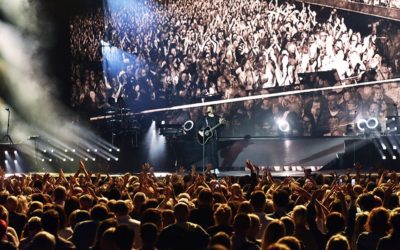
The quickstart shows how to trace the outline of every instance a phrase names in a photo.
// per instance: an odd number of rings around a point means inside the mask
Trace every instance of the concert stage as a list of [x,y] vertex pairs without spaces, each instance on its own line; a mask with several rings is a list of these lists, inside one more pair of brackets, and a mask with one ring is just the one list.
[[[248,158],[261,168],[266,167],[270,168],[275,176],[294,176],[301,175],[304,168],[310,168],[314,171],[321,170],[327,171],[353,168],[355,162],[360,162],[366,169],[371,168],[383,167],[394,170],[400,163],[399,146],[399,136],[382,136],[377,138],[349,137],[340,137],[312,138],[308,137],[290,138],[220,138],[218,155],[220,175],[241,175],[245,174],[244,163]],[[191,165],[196,165],[198,171],[203,171],[202,146],[194,140],[186,138],[170,140],[152,141],[152,145],[147,145],[144,139],[136,143],[127,143],[128,139],[125,135],[124,138],[116,138],[115,142],[120,150],[117,155],[118,161],[100,157],[99,153],[92,150],[89,158],[83,159],[88,169],[93,172],[120,174],[127,172],[135,173],[140,172],[141,165],[145,162],[149,162],[154,168],[154,172],[162,172],[171,173],[176,171],[181,165],[190,170]],[[8,173],[49,172],[57,172],[61,168],[67,173],[74,173],[77,169],[81,158],[72,151],[63,152],[67,159],[61,158],[48,150],[48,146],[43,145],[19,144],[14,145],[0,144],[0,161],[6,168]]]

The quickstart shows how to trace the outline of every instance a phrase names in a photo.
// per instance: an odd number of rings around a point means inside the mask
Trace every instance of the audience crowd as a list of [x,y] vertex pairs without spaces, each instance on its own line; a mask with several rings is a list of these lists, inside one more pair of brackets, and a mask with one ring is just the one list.
[[[181,0],[162,3],[154,1],[143,1],[112,3],[108,6],[71,19],[71,49],[73,61],[72,72],[73,89],[71,102],[74,107],[92,116],[111,109],[128,108],[135,111],[157,107],[197,102],[214,98],[225,99],[309,88],[321,87],[365,81],[390,79],[399,73],[400,32],[395,22],[361,23],[360,31],[350,28],[353,16],[348,13],[286,2],[238,0],[228,1],[202,1]],[[354,120],[350,117],[342,118],[338,113],[353,114],[353,118],[367,115],[370,109],[383,114],[388,110],[397,111],[398,92],[396,84],[375,88],[365,87],[335,93],[320,93],[309,96],[291,96],[266,100],[221,105],[219,113],[227,117],[229,122],[227,133],[237,133],[243,130],[254,131],[254,135],[276,134],[265,121],[272,116],[265,109],[274,110],[274,117],[287,113],[295,113],[292,135],[343,135],[344,128]],[[257,111],[266,117],[254,127],[247,128],[250,119],[258,119]],[[379,95],[383,95],[384,102],[371,104],[376,88]],[[190,109],[188,116],[193,120],[201,109]],[[342,125],[329,130],[329,118],[333,124],[338,123]],[[177,122],[175,115],[168,112],[172,124]],[[325,128],[318,130],[309,128],[321,125]],[[327,99],[336,99],[336,104]],[[328,108],[328,103],[336,107]],[[369,32],[365,32],[369,24]]]
[[205,173],[197,173],[195,167],[189,172],[182,167],[176,173],[157,178],[148,163],[144,164],[139,175],[126,174],[122,176],[94,175],[88,171],[82,162],[77,172],[67,178],[61,169],[58,176],[33,174],[17,176],[13,175],[5,177],[4,171],[0,170],[0,249],[38,249],[42,250],[65,249],[127,250],[132,249],[224,249],[241,250],[253,249],[308,250],[351,250],[397,250],[400,245],[400,211],[399,202],[400,188],[396,172],[379,171],[378,175],[361,174],[361,164],[356,164],[355,171],[338,176],[335,172],[328,176],[306,170],[303,177],[278,179],[273,177],[267,168],[260,172],[260,168],[247,159],[245,164],[250,176],[217,178],[211,171],[212,166],[208,167]]
[[400,8],[400,1],[398,0],[381,0],[377,1],[371,0],[356,0],[353,2],[357,2],[369,5],[384,7],[395,8]]

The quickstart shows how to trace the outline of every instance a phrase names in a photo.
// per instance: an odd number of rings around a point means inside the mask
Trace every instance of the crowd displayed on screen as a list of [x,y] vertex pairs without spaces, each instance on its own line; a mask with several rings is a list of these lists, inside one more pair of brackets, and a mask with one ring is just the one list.
[[[209,98],[224,99],[308,88],[315,88],[356,82],[390,79],[399,73],[399,61],[400,33],[393,22],[377,22],[369,24],[369,35],[347,27],[346,20],[334,9],[324,16],[319,14],[308,5],[297,5],[270,1],[196,1],[182,0],[161,4],[151,1],[138,1],[134,4],[114,6],[106,10],[99,9],[91,13],[71,18],[71,52],[74,59],[72,67],[72,105],[83,112],[94,115],[111,108],[127,107],[133,110],[139,110],[197,102]],[[275,133],[263,121],[282,116],[293,121],[291,135],[343,135],[344,128],[358,117],[374,112],[378,115],[397,115],[398,89],[393,83],[386,86],[363,87],[346,91],[324,93],[318,92],[311,96],[289,96],[273,99],[222,105],[218,107],[220,114],[231,118],[227,133],[239,133],[250,125],[255,134]],[[303,73],[334,71],[334,82],[317,76],[312,82],[306,82],[299,77]],[[188,110],[189,118],[195,119],[202,110]],[[166,115],[175,118],[175,114],[171,113]],[[250,124],[256,120],[255,126]]]
[[384,7],[395,8],[400,8],[400,1],[398,0],[377,0],[379,1],[373,0],[356,0],[352,2],[357,2],[369,5]]

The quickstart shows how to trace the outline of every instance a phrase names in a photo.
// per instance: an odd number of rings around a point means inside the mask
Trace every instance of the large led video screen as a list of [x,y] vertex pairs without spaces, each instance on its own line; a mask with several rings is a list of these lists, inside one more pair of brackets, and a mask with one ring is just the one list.
[[[224,136],[343,136],[366,131],[366,125],[378,124],[376,130],[384,133],[387,129],[387,118],[397,117],[400,99],[398,81],[387,82],[399,76],[400,38],[399,22],[352,12],[296,2],[254,0],[167,0],[163,1],[145,0],[111,0],[70,18],[70,40],[72,61],[71,74],[71,106],[88,117],[93,117],[117,113],[121,111],[135,113],[148,110],[221,100],[216,107],[217,114],[228,120],[222,132]],[[170,124],[181,124],[188,120],[195,121],[204,115],[205,107],[196,107],[161,112],[156,115]],[[279,93],[283,95],[268,98],[250,99],[245,101],[224,103],[224,100]],[[379,7],[391,9],[397,8],[396,1],[391,1],[389,5]],[[363,127],[357,126],[360,119],[364,121]]]

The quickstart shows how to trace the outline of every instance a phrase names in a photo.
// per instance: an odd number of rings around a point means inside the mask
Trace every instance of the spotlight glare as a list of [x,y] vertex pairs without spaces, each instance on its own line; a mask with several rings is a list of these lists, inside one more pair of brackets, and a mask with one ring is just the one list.
[[75,160],[73,159],[72,157],[70,160],[71,162]]
[[396,160],[397,158],[394,154],[392,157],[393,160]]
[[76,150],[74,149],[72,149],[72,152],[76,152]]
[[42,162],[46,161],[44,160],[46,159],[41,159]]
[[112,149],[111,148],[107,151],[112,152]]
[[63,151],[67,153],[68,151],[68,149],[66,149]]
[[120,149],[116,149],[117,152],[120,152]]
[[91,159],[94,161],[97,159],[93,158]]
[[17,152],[18,151],[14,150],[14,154],[17,154]]
[[88,161],[88,158],[85,158],[85,161]]
[[115,161],[119,161],[119,158],[115,158]]
[[386,156],[382,156],[382,160],[386,160]]
[[87,149],[87,152],[90,152],[90,149]]
[[51,149],[51,153],[55,152],[54,151],[54,149]]
[[365,131],[365,129],[367,125],[367,121],[364,119],[360,119],[356,121],[357,125],[357,128],[361,131]]
[[112,159],[108,158],[107,157],[107,161],[110,161]]
[[284,119],[279,119],[277,122],[279,130],[286,133],[287,132],[289,132],[290,128],[289,123]]
[[4,164],[8,164],[8,160],[3,161],[6,163]]
[[94,149],[94,152],[98,152],[98,149]]
[[45,149],[42,151],[45,153],[48,151]]
[[380,124],[379,123],[378,119],[373,117],[374,118],[369,118],[366,124],[367,126],[367,128],[372,129],[378,128],[376,127]]
[[6,154],[8,154],[8,151],[6,150],[3,152]]
[[65,158],[62,159],[65,163],[66,159]]
[[52,159],[50,157],[49,162],[52,162]]
[[393,150],[396,150],[397,148],[398,147],[394,145],[393,148]]

